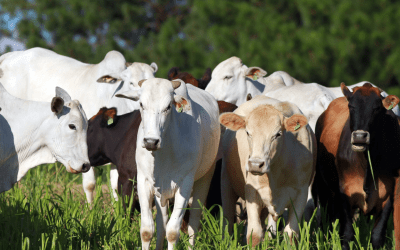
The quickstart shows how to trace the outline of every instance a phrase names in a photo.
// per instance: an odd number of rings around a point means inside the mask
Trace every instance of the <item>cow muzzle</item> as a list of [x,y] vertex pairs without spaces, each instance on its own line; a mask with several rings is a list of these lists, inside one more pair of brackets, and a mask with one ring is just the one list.
[[160,139],[154,138],[144,138],[143,141],[143,145],[147,150],[151,151],[155,151],[159,149],[160,147]]
[[248,172],[249,172],[254,175],[262,175],[269,172],[269,168],[264,160],[258,159],[250,159],[248,162]]
[[362,152],[366,150],[368,145],[370,144],[370,136],[369,132],[361,130],[357,130],[353,132],[352,131],[351,138],[352,150],[356,152]]

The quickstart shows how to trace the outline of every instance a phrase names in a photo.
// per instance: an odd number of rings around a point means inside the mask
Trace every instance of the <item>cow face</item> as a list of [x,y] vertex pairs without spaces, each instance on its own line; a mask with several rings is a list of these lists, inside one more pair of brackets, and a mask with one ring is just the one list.
[[63,90],[57,87],[56,90],[56,97],[54,97],[51,103],[51,109],[54,114],[54,116],[44,122],[44,137],[45,143],[55,158],[64,165],[65,165],[68,172],[72,173],[87,172],[90,168],[86,139],[87,135],[87,129],[88,125],[86,116],[79,102],[75,100],[71,100],[70,96]]
[[241,59],[237,57],[232,57],[222,62],[213,70],[211,80],[205,90],[213,95],[215,99],[235,104],[237,105],[245,102],[246,95],[248,94],[248,83],[245,81],[252,81],[255,83],[257,79],[262,77],[266,75],[266,72],[260,68],[256,67],[248,68],[247,66],[243,65]]
[[139,101],[144,137],[142,144],[143,147],[151,151],[155,151],[162,148],[163,144],[162,139],[172,119],[172,116],[190,109],[190,103],[186,98],[174,94],[174,89],[177,89],[181,84],[185,84],[183,81],[178,79],[173,81],[155,78],[139,82],[140,91],[117,94],[116,96],[130,99],[135,101]]
[[352,92],[346,87],[344,83],[341,83],[341,88],[344,95],[348,101],[348,105],[350,116],[350,130],[352,133],[351,137],[352,151],[361,152],[365,151],[370,142],[370,130],[374,123],[380,120],[379,116],[385,115],[387,109],[391,109],[397,105],[399,101],[399,98],[393,95],[388,96],[382,100],[379,89],[374,87],[370,83],[366,83],[361,87],[355,87]]
[[302,115],[296,114],[289,118],[283,116],[281,112],[280,112],[270,105],[261,105],[252,111],[246,118],[233,113],[225,113],[220,116],[220,123],[233,131],[242,130],[246,132],[249,145],[249,156],[246,168],[247,171],[255,175],[261,175],[273,171],[273,169],[282,158],[283,147],[285,146],[286,137],[291,136],[287,133],[296,133],[307,125],[307,119]]

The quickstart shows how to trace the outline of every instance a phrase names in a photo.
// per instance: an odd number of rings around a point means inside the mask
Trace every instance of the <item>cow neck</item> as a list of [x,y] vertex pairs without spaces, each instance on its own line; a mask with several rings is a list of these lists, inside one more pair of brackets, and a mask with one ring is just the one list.
[[[49,122],[54,119],[57,119],[55,115],[51,112],[49,103],[28,101],[15,98],[12,98],[11,105],[20,109],[22,106],[27,108],[22,112],[18,111],[5,114],[8,124],[15,129],[20,129],[20,131],[13,131],[15,153],[18,159],[17,163],[18,165],[18,176],[16,181],[18,181],[26,174],[28,170],[36,166],[43,164],[56,162],[56,159],[46,145],[44,139],[48,130],[46,127],[49,126]],[[14,157],[11,153],[8,157]],[[23,124],[24,128],[21,128],[21,124]],[[7,110],[6,106],[3,111]]]
[[[140,111],[136,110],[134,111],[117,117],[118,121],[116,125],[105,130],[107,135],[106,138],[110,138],[104,146],[105,148],[104,152],[107,158],[114,164],[118,167],[120,166],[121,156],[121,151],[122,153],[125,146],[125,141],[131,139],[132,137],[137,135],[138,127],[141,121]],[[131,147],[136,146],[136,143]]]
[[236,106],[240,106],[242,103],[246,102],[246,98],[248,94],[251,94],[253,98],[259,95],[264,91],[265,85],[259,82],[260,81],[255,81],[245,78],[245,83],[246,89],[242,92],[246,94],[245,95],[241,95],[240,99],[235,103]]

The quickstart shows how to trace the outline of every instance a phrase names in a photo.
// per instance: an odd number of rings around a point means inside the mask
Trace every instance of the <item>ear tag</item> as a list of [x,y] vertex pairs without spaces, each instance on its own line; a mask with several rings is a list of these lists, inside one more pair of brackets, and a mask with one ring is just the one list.
[[253,79],[255,82],[258,78],[258,77],[257,74],[253,75]]
[[300,124],[298,122],[294,129],[294,131],[296,131],[300,128]]
[[107,125],[111,125],[113,122],[113,118],[109,118],[107,122]]
[[183,109],[183,105],[182,105],[178,108],[177,112],[178,110],[178,113],[182,113]]
[[391,104],[388,108],[388,110],[389,110],[393,109],[394,103],[392,101]]

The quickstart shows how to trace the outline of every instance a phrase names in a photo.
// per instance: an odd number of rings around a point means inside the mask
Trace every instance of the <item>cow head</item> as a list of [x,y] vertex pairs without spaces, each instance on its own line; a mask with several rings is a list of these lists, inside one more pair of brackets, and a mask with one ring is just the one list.
[[350,116],[350,131],[352,132],[351,137],[352,150],[358,152],[365,151],[370,142],[370,130],[374,123],[379,122],[381,116],[385,114],[388,109],[391,109],[397,105],[399,101],[398,96],[390,95],[383,99],[380,94],[380,90],[369,83],[365,83],[362,87],[355,87],[352,92],[346,87],[344,83],[341,83],[341,89],[345,97],[348,101],[348,105]]
[[[191,107],[190,101],[187,97],[186,85],[181,79],[170,81],[163,79],[155,78],[153,79],[139,81],[140,90],[138,91],[125,92],[117,95],[116,96],[130,99],[134,101],[139,101],[144,135],[144,139],[142,143],[143,147],[151,151],[155,151],[163,147],[162,141],[169,124],[171,123],[172,117],[190,111]],[[186,95],[184,96],[175,94],[178,88]]]
[[267,72],[257,67],[249,68],[243,64],[240,58],[236,57],[232,57],[217,65],[217,67],[213,70],[211,80],[208,84],[205,90],[210,93],[218,100],[232,103],[238,106],[246,101],[247,94],[250,93],[254,96],[261,94],[265,87],[265,86],[257,81],[259,79],[266,75]]
[[247,171],[255,175],[261,175],[273,171],[273,166],[280,161],[281,157],[286,157],[282,153],[286,138],[305,128],[308,122],[306,117],[300,114],[293,114],[290,118],[283,116],[283,114],[271,105],[261,105],[248,114],[246,117],[240,116],[234,113],[225,113],[220,116],[220,123],[227,127],[229,129],[234,131],[243,130],[247,133],[247,137],[249,146],[249,155],[248,162],[246,166]]
[[88,152],[86,140],[87,134],[87,129],[88,125],[86,116],[80,104],[77,100],[71,100],[71,98],[66,91],[56,86],[56,94],[51,103],[51,110],[55,115],[49,120],[43,123],[45,127],[44,130],[46,131],[44,137],[45,143],[55,158],[64,165],[66,166],[67,171],[72,173],[87,172],[90,168],[88,157]]
[[111,161],[103,155],[103,151],[100,147],[107,144],[106,138],[101,130],[110,128],[115,126],[118,121],[117,110],[116,108],[106,108],[104,107],[99,110],[99,112],[88,121],[87,141],[88,149],[88,154],[91,166],[97,166],[105,164]]
[[120,98],[116,98],[115,95],[118,92],[127,92],[133,90],[138,89],[138,82],[143,79],[149,79],[153,78],[158,69],[157,64],[153,62],[151,65],[136,62],[134,63],[130,63],[126,69],[121,72],[117,74],[111,75],[107,75],[99,78],[97,82],[102,82],[112,84],[116,84],[111,93],[113,94],[110,100],[107,104],[107,107],[118,107],[118,115],[124,114],[132,111],[139,108],[137,104],[133,102],[128,102]]

